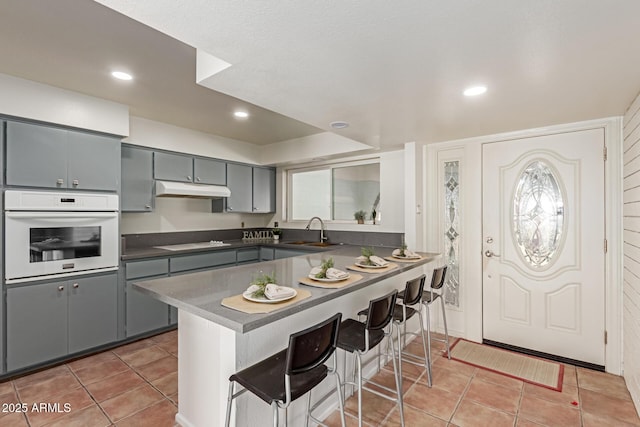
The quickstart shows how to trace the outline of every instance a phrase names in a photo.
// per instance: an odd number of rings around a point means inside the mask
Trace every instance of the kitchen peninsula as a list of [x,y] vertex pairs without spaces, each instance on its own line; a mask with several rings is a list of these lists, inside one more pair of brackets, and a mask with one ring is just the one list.
[[[441,257],[436,254],[420,254],[424,257],[415,263],[396,262],[398,267],[381,273],[361,273],[362,279],[350,285],[337,289],[327,289],[307,286],[299,283],[299,279],[306,277],[311,269],[330,257],[334,260],[336,268],[346,270],[360,253],[360,247],[344,245],[334,250],[248,265],[194,273],[135,283],[135,287],[142,292],[177,308],[179,321],[179,410],[175,420],[182,426],[218,426],[224,423],[229,376],[238,370],[257,362],[286,347],[290,335],[338,312],[342,312],[344,318],[355,317],[356,313],[367,305],[369,300],[393,289],[402,289],[406,281],[423,273],[429,274]],[[259,272],[275,275],[279,285],[308,290],[312,295],[294,304],[266,314],[247,314],[222,306],[221,301],[225,298],[242,294]],[[249,426],[262,425],[264,419],[270,419],[270,408],[253,396],[246,394],[236,399],[235,412],[236,426]],[[289,420],[296,426],[303,418],[305,404],[302,399],[290,407],[288,412]],[[383,257],[390,256],[393,248],[377,247],[376,254]],[[316,398],[332,389],[327,381],[314,394]],[[325,410],[334,402],[328,401]]]

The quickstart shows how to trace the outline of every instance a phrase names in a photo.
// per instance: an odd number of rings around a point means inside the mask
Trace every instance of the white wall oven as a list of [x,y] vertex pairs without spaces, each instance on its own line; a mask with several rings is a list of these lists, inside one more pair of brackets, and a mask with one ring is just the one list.
[[88,193],[66,193],[6,190],[5,195],[5,283],[15,283],[104,271],[117,270],[119,253],[118,196],[114,194]]

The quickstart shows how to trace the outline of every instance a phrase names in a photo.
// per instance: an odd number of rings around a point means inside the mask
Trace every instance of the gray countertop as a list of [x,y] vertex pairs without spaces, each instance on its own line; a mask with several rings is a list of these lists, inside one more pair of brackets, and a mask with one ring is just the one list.
[[[332,246],[327,250],[289,258],[169,277],[133,283],[140,291],[164,302],[240,333],[245,333],[322,303],[358,290],[371,284],[421,266],[437,258],[439,254],[422,253],[424,259],[414,263],[397,263],[399,268],[378,274],[360,273],[364,278],[360,281],[340,289],[326,289],[306,286],[299,284],[298,279],[307,276],[311,268],[320,265],[323,259],[332,257],[336,268],[346,270],[346,266],[353,264],[356,257],[360,255],[360,246]],[[311,291],[311,297],[268,314],[247,314],[221,306],[222,299],[243,293],[259,272],[275,273],[279,285],[297,288],[302,287]],[[375,254],[383,257],[390,256],[393,248],[376,247]],[[244,246],[256,246],[257,242],[253,244]]]
[[159,248],[153,246],[127,249],[121,256],[121,261],[128,261],[147,258],[171,256],[232,249],[237,249],[261,246],[294,249],[312,252],[324,252],[336,249],[344,245],[339,244],[323,247],[314,246],[306,244],[297,244],[293,242],[283,242],[275,243],[270,240],[265,241],[257,240],[250,241],[236,240],[228,240],[226,246],[216,246],[201,248],[175,251]]

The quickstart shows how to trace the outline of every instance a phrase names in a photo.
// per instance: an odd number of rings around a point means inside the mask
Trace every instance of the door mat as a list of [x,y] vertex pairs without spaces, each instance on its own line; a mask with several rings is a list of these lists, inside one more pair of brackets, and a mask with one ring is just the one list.
[[562,391],[564,365],[560,363],[486,345],[472,342],[459,338],[451,347],[451,359],[459,361],[483,369],[556,391]]

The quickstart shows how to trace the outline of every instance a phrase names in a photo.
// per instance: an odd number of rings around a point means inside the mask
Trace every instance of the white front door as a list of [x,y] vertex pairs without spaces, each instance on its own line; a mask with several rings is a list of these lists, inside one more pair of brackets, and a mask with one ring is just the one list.
[[603,129],[589,130],[484,144],[482,153],[483,183],[483,339],[604,366],[605,298],[604,137]]

